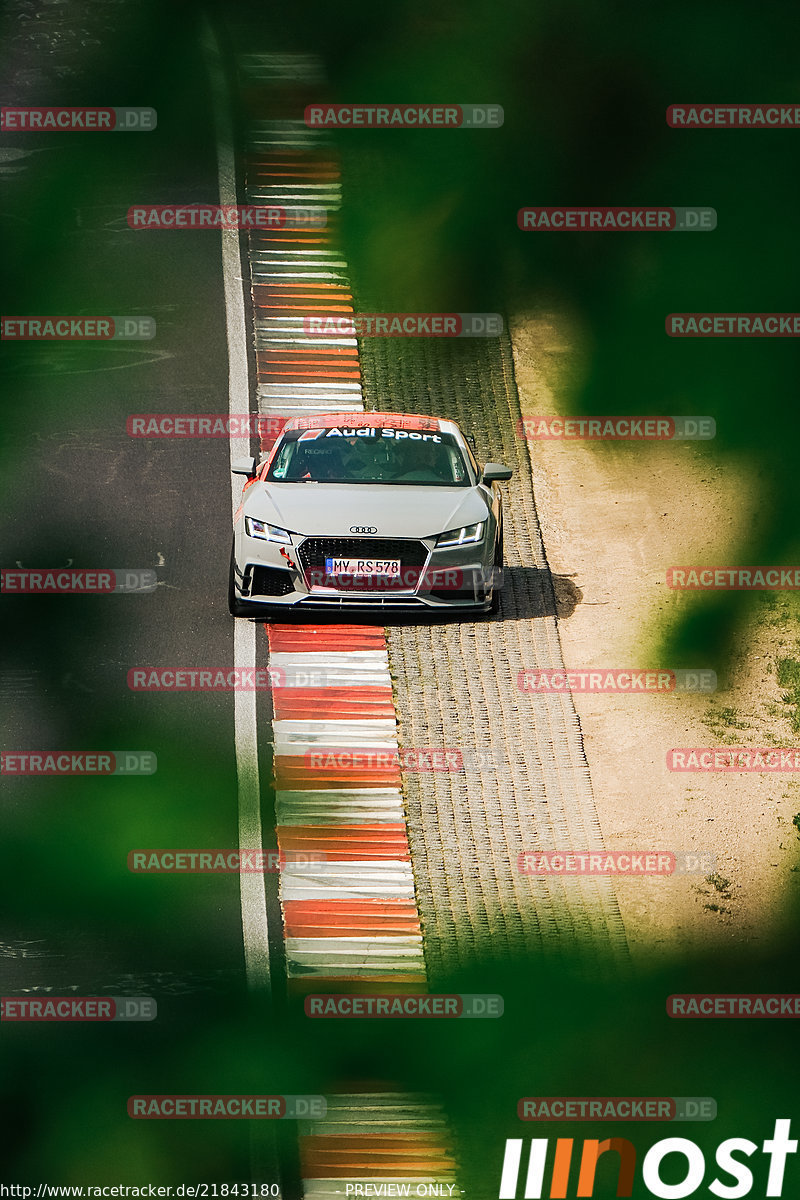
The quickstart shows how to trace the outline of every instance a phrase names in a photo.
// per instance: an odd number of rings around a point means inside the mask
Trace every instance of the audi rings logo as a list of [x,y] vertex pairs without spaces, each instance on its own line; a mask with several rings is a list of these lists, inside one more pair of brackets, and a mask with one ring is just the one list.
[[367,526],[355,526],[350,528],[350,532],[354,534],[373,534],[377,533],[377,527]]

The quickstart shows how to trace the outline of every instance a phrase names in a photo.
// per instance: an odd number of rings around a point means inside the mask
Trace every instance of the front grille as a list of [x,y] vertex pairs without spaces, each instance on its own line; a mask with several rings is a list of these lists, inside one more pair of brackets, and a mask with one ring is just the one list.
[[420,541],[408,539],[341,537],[309,537],[303,542],[298,551],[298,555],[308,586],[319,585],[330,587],[340,586],[336,576],[327,576],[325,570],[325,558],[382,559],[400,560],[400,579],[382,578],[364,578],[360,584],[354,580],[348,580],[344,585],[346,590],[363,590],[385,592],[414,588],[418,581],[428,555],[425,545]]
[[282,569],[263,566],[254,566],[252,569],[250,595],[279,596],[284,596],[295,590],[290,572]]

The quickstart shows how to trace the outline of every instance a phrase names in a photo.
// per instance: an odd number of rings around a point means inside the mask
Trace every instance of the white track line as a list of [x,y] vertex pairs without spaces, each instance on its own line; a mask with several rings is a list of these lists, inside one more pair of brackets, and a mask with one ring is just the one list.
[[[249,415],[249,387],[245,311],[238,230],[222,230],[221,238],[229,370],[229,410],[231,417]],[[238,782],[238,815],[239,845],[242,850],[262,848],[256,714],[256,692],[234,691],[235,750]],[[271,993],[269,941],[264,876],[258,873],[245,873],[239,876],[246,978],[250,990]],[[210,25],[205,22],[203,40],[212,88],[217,150],[220,203],[224,206],[237,204],[234,150],[225,86],[219,63],[219,49]],[[235,668],[256,668],[256,631],[254,622],[237,620],[234,624],[233,655]],[[230,460],[251,454],[249,437],[231,437],[230,442]],[[239,477],[231,475],[232,515],[239,506],[241,495]]]

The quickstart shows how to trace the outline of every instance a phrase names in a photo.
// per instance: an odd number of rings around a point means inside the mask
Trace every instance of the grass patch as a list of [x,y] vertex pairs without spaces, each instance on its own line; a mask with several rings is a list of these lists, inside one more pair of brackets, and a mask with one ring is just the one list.
[[790,707],[791,711],[789,715],[790,724],[793,732],[800,732],[800,662],[791,658],[785,657],[777,660],[777,667],[776,676],[778,685],[785,690],[781,697],[783,704]]
[[732,900],[731,887],[731,880],[722,876],[719,872],[715,871],[704,877],[704,886],[697,886],[695,889],[701,897],[710,897],[703,905],[703,909],[714,913],[731,914],[732,909],[717,901],[728,901]]
[[732,730],[744,730],[750,728],[748,723],[740,720],[735,708],[728,706],[719,709],[709,708],[702,719],[703,723],[717,737],[722,741],[729,736]]

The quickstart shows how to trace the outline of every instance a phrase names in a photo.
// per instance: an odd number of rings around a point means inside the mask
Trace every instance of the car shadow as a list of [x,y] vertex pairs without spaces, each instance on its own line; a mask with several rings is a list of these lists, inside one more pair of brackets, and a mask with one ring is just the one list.
[[559,620],[569,620],[583,599],[583,592],[570,576],[553,574],[548,568],[520,567],[505,567],[505,586],[502,593],[500,618],[507,620],[532,619],[555,616]]

